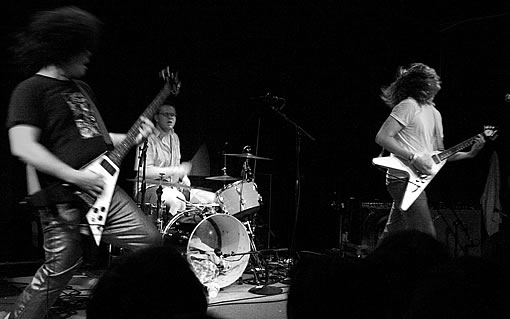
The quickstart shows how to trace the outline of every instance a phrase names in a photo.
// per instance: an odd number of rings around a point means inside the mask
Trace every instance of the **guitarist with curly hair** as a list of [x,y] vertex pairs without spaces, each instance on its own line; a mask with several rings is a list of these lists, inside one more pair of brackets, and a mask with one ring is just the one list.
[[[474,158],[484,146],[485,138],[481,133],[477,135],[447,154],[440,155],[436,153],[444,150],[442,118],[434,103],[434,98],[441,88],[440,78],[434,69],[422,63],[414,63],[405,68],[400,67],[395,80],[389,86],[382,88],[381,99],[391,108],[391,112],[376,135],[375,142],[391,153],[388,158],[392,164],[387,164],[384,158],[374,158],[373,163],[387,168],[386,181],[387,189],[393,200],[388,219],[378,244],[389,234],[404,230],[418,230],[436,237],[436,233],[430,213],[426,194],[423,190],[428,183],[446,160],[451,161]],[[468,152],[458,151],[466,146],[472,146]]]
[[[129,195],[116,185],[116,179],[109,185],[105,182],[108,174],[115,175],[119,157],[104,158],[100,156],[123,146],[139,143],[151,134],[154,127],[149,114],[139,118],[134,129],[125,134],[114,134],[107,131],[96,107],[94,94],[88,85],[78,79],[85,76],[91,53],[97,46],[101,23],[94,15],[75,7],[64,7],[49,11],[44,11],[35,15],[27,29],[20,33],[15,57],[28,73],[27,78],[18,84],[12,93],[9,108],[7,122],[11,152],[31,169],[27,170],[31,182],[28,186],[29,200],[41,220],[45,260],[5,318],[43,318],[62,292],[82,262],[82,234],[98,232],[102,237],[94,236],[97,244],[101,238],[112,245],[131,251],[161,245],[161,237],[155,225],[140,209]],[[95,227],[85,219],[90,206],[83,198],[100,198],[107,188],[112,193],[103,211],[97,210]],[[83,169],[91,163],[99,163],[92,169]]]

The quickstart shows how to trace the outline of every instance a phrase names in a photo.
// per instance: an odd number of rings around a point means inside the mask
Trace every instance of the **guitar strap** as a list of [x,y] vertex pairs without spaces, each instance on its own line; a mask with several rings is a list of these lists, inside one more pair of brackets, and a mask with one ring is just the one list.
[[109,149],[113,149],[113,143],[111,139],[105,124],[94,102],[94,101],[82,86],[83,85],[80,85],[79,81],[73,80],[73,81],[88,101],[90,107],[93,111],[95,115],[95,118],[104,139]]

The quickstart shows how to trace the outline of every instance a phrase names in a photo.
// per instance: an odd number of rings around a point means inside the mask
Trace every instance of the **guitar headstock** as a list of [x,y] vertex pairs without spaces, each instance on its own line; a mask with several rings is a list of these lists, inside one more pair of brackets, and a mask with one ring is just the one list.
[[486,139],[494,140],[497,136],[497,132],[498,132],[497,128],[495,126],[485,125],[484,128],[483,134]]
[[181,83],[178,78],[178,72],[171,72],[169,67],[167,65],[167,67],[160,71],[159,74],[166,82],[166,83],[169,87],[171,92],[171,94],[175,95],[179,94]]

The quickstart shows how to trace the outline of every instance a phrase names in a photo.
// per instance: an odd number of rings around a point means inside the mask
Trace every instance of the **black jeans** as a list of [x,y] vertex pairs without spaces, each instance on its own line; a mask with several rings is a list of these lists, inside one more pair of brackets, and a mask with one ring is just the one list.
[[387,236],[392,233],[404,230],[418,230],[436,237],[436,233],[435,229],[428,204],[428,199],[424,190],[406,212],[399,209],[407,184],[407,180],[395,180],[388,182],[387,189],[393,200],[392,207],[384,230],[379,240],[378,245]]
[[[45,255],[45,262],[36,272],[31,282],[24,290],[15,304],[10,318],[43,318],[72,278],[82,261],[82,254],[81,233],[88,232],[88,226],[85,221],[83,207],[70,204],[60,204],[52,208],[44,208],[39,210],[43,234]],[[102,240],[117,247],[125,248],[131,251],[151,246],[162,245],[161,236],[154,224],[138,207],[135,202],[118,186],[114,193],[104,230]]]

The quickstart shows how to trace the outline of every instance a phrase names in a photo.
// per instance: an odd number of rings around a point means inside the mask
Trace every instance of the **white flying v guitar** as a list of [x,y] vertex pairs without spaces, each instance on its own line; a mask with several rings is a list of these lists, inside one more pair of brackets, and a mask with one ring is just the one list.
[[[116,186],[122,160],[136,143],[136,139],[142,121],[139,117],[126,134],[126,138],[112,150],[104,153],[79,169],[82,170],[88,170],[94,172],[102,177],[104,181],[104,185],[102,193],[96,198],[73,185],[64,183],[51,185],[44,189],[47,192],[58,192],[61,187],[69,189],[83,201],[89,208],[86,214],[86,218],[97,245],[99,246],[110,206],[112,197]],[[151,119],[161,105],[170,94],[178,95],[181,83],[179,82],[177,73],[170,73],[168,67],[160,72],[160,76],[165,80],[165,85],[141,115],[147,118]]]
[[[105,182],[102,193],[95,199],[90,195],[86,193],[78,191],[74,192],[91,207],[86,214],[86,218],[97,245],[99,245],[112,198],[119,174],[121,162],[132,147],[136,145],[136,138],[139,133],[139,128],[141,124],[141,120],[139,117],[126,134],[126,138],[118,145],[114,149],[103,154],[85,166],[80,169],[85,170],[90,170],[102,176]],[[178,80],[177,74],[170,73],[168,67],[160,72],[160,76],[165,80],[165,84],[162,89],[141,115],[147,118],[151,119],[158,110],[159,107],[170,94],[178,95],[181,84]]]
[[434,152],[431,156],[433,160],[433,164],[430,175],[426,175],[416,171],[412,166],[409,161],[404,161],[394,156],[378,157],[372,159],[373,164],[381,167],[394,169],[406,172],[409,176],[409,178],[400,208],[401,210],[406,211],[437,174],[444,165],[447,159],[458,152],[472,144],[479,135],[483,135],[486,139],[495,139],[497,131],[494,126],[484,126],[484,131],[446,150]]

